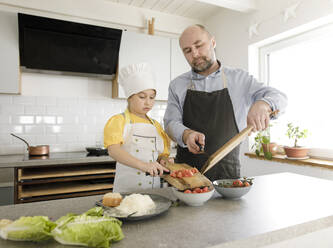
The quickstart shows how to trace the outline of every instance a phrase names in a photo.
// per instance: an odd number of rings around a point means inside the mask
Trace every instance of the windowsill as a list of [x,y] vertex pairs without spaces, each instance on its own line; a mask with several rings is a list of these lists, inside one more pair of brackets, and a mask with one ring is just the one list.
[[273,160],[268,160],[262,155],[258,156],[254,153],[245,153],[245,155],[249,157],[249,158],[262,160],[278,162],[282,163],[286,163],[294,165],[300,165],[304,166],[305,165],[318,167],[325,168],[333,170],[333,161],[325,160],[318,159],[312,158],[301,160],[293,160],[287,159],[285,155],[274,155],[272,159]]

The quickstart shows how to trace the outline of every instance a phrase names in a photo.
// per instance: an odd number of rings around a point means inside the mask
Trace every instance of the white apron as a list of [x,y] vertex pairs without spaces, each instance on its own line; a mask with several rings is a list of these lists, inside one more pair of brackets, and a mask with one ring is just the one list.
[[[154,121],[151,120],[152,124],[140,123],[131,123],[128,110],[124,112],[125,118],[125,125],[123,135],[124,142],[122,148],[136,158],[144,162],[148,162],[157,161],[158,155],[162,153],[164,149],[164,145],[162,137],[159,134],[155,125]],[[160,187],[160,177],[156,177],[146,176],[144,172],[122,164],[117,161],[116,167],[116,171],[113,188],[113,192],[134,192],[140,190]]]

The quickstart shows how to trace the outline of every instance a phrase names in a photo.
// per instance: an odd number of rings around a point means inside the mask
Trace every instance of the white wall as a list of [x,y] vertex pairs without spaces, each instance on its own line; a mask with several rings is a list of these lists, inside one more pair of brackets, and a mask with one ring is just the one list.
[[117,4],[107,0],[98,0],[94,1],[88,0],[59,0],[55,1],[35,0],[0,0],[0,10],[25,13],[26,14],[39,15],[47,17],[103,26],[133,30],[138,30],[147,33],[147,21],[153,17],[155,17],[155,28],[156,34],[167,35],[176,35],[181,33],[183,29],[189,25],[197,23],[202,23],[202,21],[174,15],[159,12],[141,8],[127,6],[123,4]]
[[[325,0],[306,0],[300,1],[300,4],[296,10],[296,17],[284,22],[284,9],[298,1],[280,0],[257,0],[258,11],[248,14],[244,14],[229,10],[223,10],[219,13],[206,21],[206,25],[216,39],[217,43],[216,53],[218,58],[225,64],[229,66],[236,67],[248,70],[249,66],[248,59],[248,48],[250,44],[259,43],[287,32],[296,32],[299,27],[308,23],[333,14],[333,1]],[[333,170],[317,168],[306,166],[298,166],[252,159],[243,155],[241,156],[242,166],[242,175],[251,176],[266,174],[284,171],[288,171],[306,175],[314,176],[333,180]],[[250,38],[248,32],[249,26],[255,23],[259,23],[257,28],[258,34]],[[247,141],[242,147],[242,154],[248,150]]]

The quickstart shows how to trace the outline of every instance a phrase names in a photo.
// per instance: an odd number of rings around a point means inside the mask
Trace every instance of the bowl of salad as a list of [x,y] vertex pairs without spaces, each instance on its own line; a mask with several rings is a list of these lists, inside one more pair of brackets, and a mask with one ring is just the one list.
[[255,178],[251,178],[243,177],[244,178],[234,179],[226,179],[214,180],[213,185],[216,190],[222,197],[226,198],[235,199],[239,198],[243,196],[249,192],[253,184],[253,179]]

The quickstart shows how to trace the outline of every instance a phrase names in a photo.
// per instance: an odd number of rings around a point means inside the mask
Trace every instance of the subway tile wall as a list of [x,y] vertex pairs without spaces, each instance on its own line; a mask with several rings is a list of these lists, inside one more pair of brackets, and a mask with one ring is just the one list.
[[[94,146],[97,144],[103,144],[103,129],[106,122],[112,115],[123,112],[127,106],[127,101],[103,97],[95,98],[87,97],[25,96],[0,95],[0,155],[13,154],[22,154],[26,152],[26,145],[20,140],[10,135],[10,133],[14,133],[28,141],[30,145],[38,145],[49,144],[51,152],[61,152],[84,151],[86,146]],[[166,102],[156,102],[154,108],[149,112],[149,116],[160,122],[163,126],[163,118],[166,107]]]

